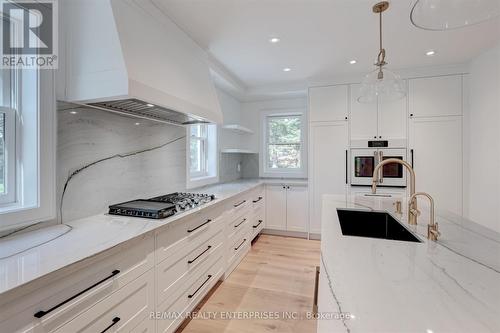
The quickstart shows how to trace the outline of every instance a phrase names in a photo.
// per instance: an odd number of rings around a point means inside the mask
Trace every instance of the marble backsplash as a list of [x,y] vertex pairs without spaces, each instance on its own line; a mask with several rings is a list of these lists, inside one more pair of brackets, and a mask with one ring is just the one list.
[[[182,127],[124,116],[91,108],[60,102],[58,106],[57,188],[58,222],[65,222],[106,212],[109,205],[139,198],[146,198],[178,191],[186,191],[186,130]],[[258,178],[258,154],[219,154],[219,182],[228,182],[243,178]]]
[[[59,103],[58,108],[57,186],[58,202],[58,222],[65,222],[105,212],[110,204],[117,203],[139,198],[145,198],[177,191],[184,191],[186,186],[186,131],[182,127],[123,116],[90,108],[63,103]],[[63,201],[61,206],[61,198],[66,183],[67,183]],[[66,181],[73,174],[70,181]]]

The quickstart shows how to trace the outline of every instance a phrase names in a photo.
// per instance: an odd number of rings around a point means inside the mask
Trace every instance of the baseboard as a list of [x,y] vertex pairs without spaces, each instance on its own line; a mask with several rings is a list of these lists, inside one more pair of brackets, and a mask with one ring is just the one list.
[[321,240],[321,234],[314,233],[310,233],[309,235],[309,239],[314,240]]
[[282,230],[266,229],[263,229],[261,233],[264,234],[272,235],[289,237],[302,238],[307,239],[308,237],[308,233],[306,232],[285,231]]

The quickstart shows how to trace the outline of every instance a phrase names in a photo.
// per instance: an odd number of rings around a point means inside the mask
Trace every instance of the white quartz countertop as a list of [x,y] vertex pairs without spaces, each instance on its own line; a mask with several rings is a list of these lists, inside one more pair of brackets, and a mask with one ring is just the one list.
[[[351,314],[352,318],[341,320],[322,320],[318,327],[318,332],[419,332],[428,333],[451,332],[500,332],[500,234],[458,217],[442,214],[435,216],[442,234],[437,243],[426,239],[427,212],[424,208],[417,227],[408,226],[406,215],[398,216],[394,214],[393,199],[376,197],[327,195],[323,198],[321,257],[322,265],[326,270],[328,287],[319,290],[328,290],[328,295],[320,294],[319,298],[329,299],[332,306],[337,311]],[[418,243],[349,236],[342,235],[337,213],[337,208],[346,209],[387,211],[418,236],[423,243]]]
[[[243,180],[201,188],[192,192],[210,193],[216,195],[216,200],[202,206],[162,220],[154,220],[103,214],[69,222],[63,225],[50,226],[36,231],[9,237],[0,240],[0,297],[28,283],[105,251],[111,248],[142,236],[154,230],[192,214],[199,212],[204,209],[249,190],[263,183],[260,179],[253,180]],[[41,244],[19,253],[18,249],[28,244]],[[61,233],[59,237],[52,239],[57,233]]]

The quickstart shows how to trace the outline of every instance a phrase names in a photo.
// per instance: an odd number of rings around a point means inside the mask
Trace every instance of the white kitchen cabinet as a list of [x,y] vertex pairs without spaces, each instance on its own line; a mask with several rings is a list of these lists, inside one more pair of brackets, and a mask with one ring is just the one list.
[[407,134],[407,97],[395,101],[385,102],[378,102],[378,122],[377,120],[378,128],[377,134],[380,139],[399,139],[406,138]]
[[307,222],[309,218],[308,213],[308,190],[307,186],[293,185],[287,185],[287,231],[307,232]]
[[358,102],[360,84],[351,84],[351,105],[350,116],[351,140],[396,139],[401,139],[406,137],[406,121],[407,117],[406,106],[406,97],[398,100],[389,102],[365,103]]
[[410,159],[413,163],[416,175],[416,190],[427,192],[435,199],[436,209],[443,209],[461,215],[462,211],[462,162],[462,116],[452,117],[414,118],[410,120]]
[[295,185],[285,184],[268,184],[266,187],[266,228],[268,229],[284,231],[307,232],[308,221],[309,217],[308,212],[308,191],[307,184],[299,184]]
[[351,139],[354,140],[360,139],[365,140],[365,139],[370,140],[376,139],[378,136],[377,124],[378,120],[377,107],[377,103],[362,103],[358,102],[360,84],[353,84],[351,87],[351,109],[350,113],[351,133]]
[[272,184],[268,184],[266,187],[266,228],[270,229],[281,230],[286,230],[286,208],[287,210],[286,201],[286,186],[281,184],[279,185]]
[[409,113],[411,117],[425,117],[462,115],[462,75],[453,75],[447,76],[425,78],[411,79],[409,82]]
[[347,120],[348,114],[348,99],[349,85],[334,85],[336,86],[314,87],[309,89],[309,121],[328,121]]
[[311,191],[310,210],[310,223],[309,232],[319,234],[321,231],[321,218],[322,196],[325,194],[345,194],[348,181],[347,167],[348,169],[348,124],[346,120],[341,122],[319,123],[310,123],[309,184],[309,190]]

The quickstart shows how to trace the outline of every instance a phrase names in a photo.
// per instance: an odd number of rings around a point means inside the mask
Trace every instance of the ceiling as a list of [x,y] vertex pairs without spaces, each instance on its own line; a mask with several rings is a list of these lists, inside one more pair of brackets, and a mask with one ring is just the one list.
[[[372,69],[378,50],[378,16],[372,13],[371,6],[377,1],[357,0],[152,0],[166,14],[224,67],[248,88],[314,80],[355,73],[362,74]],[[465,63],[483,51],[492,47],[500,41],[500,19],[461,29],[444,32],[432,32],[418,29],[411,25],[409,17],[412,0],[393,0],[389,9],[384,15],[384,46],[387,51],[387,59],[390,68],[397,69]],[[271,44],[268,39],[275,36],[281,39],[279,43]],[[424,55],[431,48],[437,53],[431,57]],[[351,59],[358,60],[355,65],[348,64]],[[290,67],[292,71],[284,72],[284,67]]]

